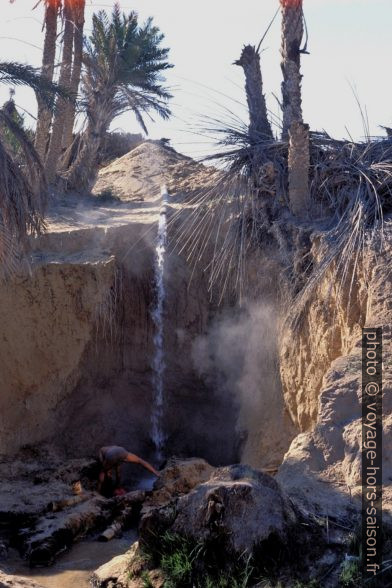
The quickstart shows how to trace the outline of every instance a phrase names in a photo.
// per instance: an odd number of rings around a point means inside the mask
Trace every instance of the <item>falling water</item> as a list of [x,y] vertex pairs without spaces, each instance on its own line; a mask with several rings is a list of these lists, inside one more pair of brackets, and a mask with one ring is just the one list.
[[164,337],[163,312],[165,297],[164,269],[167,229],[166,208],[168,197],[166,186],[163,186],[161,190],[162,201],[159,218],[157,239],[155,252],[154,273],[154,283],[156,299],[152,312],[152,319],[155,327],[154,342],[154,355],[152,364],[153,374],[153,404],[151,421],[152,423],[152,438],[158,459],[162,458],[163,449],[165,438],[163,427],[164,378],[165,367],[164,348]]

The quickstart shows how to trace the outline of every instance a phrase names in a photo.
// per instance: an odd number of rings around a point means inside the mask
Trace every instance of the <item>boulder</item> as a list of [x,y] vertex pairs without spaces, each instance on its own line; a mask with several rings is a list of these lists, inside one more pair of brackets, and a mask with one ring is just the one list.
[[157,538],[166,530],[185,536],[196,543],[207,543],[216,545],[234,555],[241,556],[245,553],[252,554],[265,542],[271,539],[284,543],[288,542],[290,532],[298,522],[296,513],[292,504],[273,477],[244,465],[234,465],[214,470],[209,479],[193,488],[190,492],[179,497],[167,505],[152,507],[143,514],[140,526],[140,540],[153,548]]
[[135,542],[129,551],[124,554],[114,558],[96,570],[92,576],[91,583],[94,588],[143,588],[147,585],[153,588],[163,588],[164,584],[164,578],[162,572],[156,569],[149,570],[148,565],[149,562],[145,560],[145,556],[140,549],[138,542]]
[[[129,576],[128,571],[132,560],[136,555],[138,543],[135,543],[130,550],[123,554],[115,557],[113,559],[99,567],[94,573],[92,577],[91,582],[94,588],[109,588],[110,586],[114,586],[121,588],[128,585]],[[127,581],[123,583],[121,579],[122,577]]]
[[43,588],[42,585],[38,584],[30,579],[20,577],[6,574],[0,571],[0,588]]
[[194,538],[196,542],[225,538],[228,550],[239,555],[245,552],[252,553],[255,547],[274,536],[285,542],[290,529],[297,521],[296,514],[289,500],[271,476],[243,465],[235,465],[219,469],[211,475],[210,480],[200,485],[189,494],[179,499],[177,516],[172,531]]

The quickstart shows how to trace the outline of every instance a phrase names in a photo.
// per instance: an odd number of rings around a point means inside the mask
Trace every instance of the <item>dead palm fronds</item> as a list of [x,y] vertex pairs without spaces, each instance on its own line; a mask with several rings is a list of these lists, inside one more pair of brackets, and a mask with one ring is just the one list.
[[246,270],[246,260],[251,250],[271,238],[269,234],[271,230],[273,219],[277,213],[277,201],[276,194],[279,189],[281,198],[285,198],[285,162],[287,158],[287,143],[265,139],[264,132],[261,137],[256,137],[254,132],[250,133],[248,125],[231,113],[224,124],[218,119],[206,118],[204,128],[200,131],[210,139],[214,138],[217,146],[217,151],[203,160],[210,163],[214,162],[219,166],[219,170],[212,169],[212,181],[196,192],[184,210],[174,214],[169,222],[174,229],[173,247],[195,266],[202,264],[203,271],[207,273],[210,293],[218,291],[219,302],[227,295],[235,294],[242,299]]
[[385,213],[392,211],[392,140],[376,140],[364,143],[356,143],[345,141],[335,141],[325,134],[313,135],[312,165],[313,169],[311,189],[322,209],[329,226],[318,233],[320,243],[317,260],[313,260],[312,270],[289,313],[288,322],[294,328],[300,325],[303,312],[317,287],[329,271],[331,286],[336,289],[338,299],[345,292],[346,305],[350,302],[358,265],[367,249],[373,248],[377,244],[381,249],[383,241],[383,219]]
[[[246,262],[250,251],[275,241],[277,250],[281,252],[282,267],[288,273],[291,292],[296,301],[290,308],[289,319],[292,324],[298,324],[303,311],[317,286],[329,271],[333,268],[338,295],[348,283],[347,298],[349,303],[356,270],[365,247],[373,243],[383,225],[383,214],[392,210],[392,140],[376,140],[359,143],[334,140],[325,133],[313,133],[312,138],[310,187],[313,205],[310,219],[305,223],[296,221],[289,211],[287,192],[287,159],[288,145],[286,141],[251,142],[246,124],[233,118],[224,125],[219,121],[210,119],[204,130],[208,137],[216,136],[219,150],[205,159],[215,161],[222,168],[209,186],[198,191],[188,203],[187,211],[174,214],[171,221],[175,229],[174,247],[186,255],[187,259],[195,264],[204,260],[203,270],[208,272],[210,290],[218,290],[220,300],[231,287],[241,298],[243,291]],[[309,235],[318,231],[321,243],[316,260],[311,258]],[[302,252],[296,251],[300,235],[308,236]],[[303,263],[297,263],[299,254],[304,256]]]

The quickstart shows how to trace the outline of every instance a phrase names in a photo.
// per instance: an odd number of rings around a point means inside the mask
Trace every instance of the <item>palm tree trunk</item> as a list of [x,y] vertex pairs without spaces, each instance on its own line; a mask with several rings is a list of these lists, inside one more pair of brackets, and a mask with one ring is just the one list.
[[62,178],[65,182],[68,190],[72,190],[80,192],[86,191],[90,191],[96,178],[98,167],[99,152],[103,145],[107,131],[113,118],[113,89],[111,85],[105,88],[102,88],[93,95],[87,107],[87,114],[88,122],[87,127],[81,138],[79,152],[75,159],[67,171],[62,174]]
[[[67,104],[64,99],[58,99],[56,106],[56,110],[53,122],[50,142],[45,164],[45,169],[49,183],[53,182],[56,176],[57,168],[62,149],[62,143]],[[72,64],[73,36],[74,29],[72,5],[74,0],[64,0],[63,14],[64,18],[64,33],[63,44],[62,61],[59,79],[59,84],[65,88],[70,88]]]
[[98,169],[98,155],[103,143],[109,124],[101,120],[97,120],[94,116],[94,120],[90,119],[86,130],[82,137],[79,152],[69,169],[62,177],[65,181],[68,190],[73,190],[79,192],[86,192],[90,191],[95,181]]
[[99,135],[88,129],[84,134],[81,140],[81,147],[79,153],[66,174],[62,176],[66,183],[68,190],[73,190],[79,192],[89,192],[96,178],[97,168],[96,164],[100,147],[101,147],[102,141]]
[[[85,0],[76,0],[73,7],[74,15],[73,19],[75,27],[74,30],[74,47],[73,64],[70,85],[71,93],[77,97],[80,82],[83,54],[83,45],[84,39],[83,35],[84,21]],[[66,109],[62,145],[64,153],[70,147],[73,137],[73,130],[76,112],[76,104],[71,102],[66,105]],[[66,161],[63,159],[62,164],[63,168],[67,169],[69,161],[69,156]]]
[[292,122],[303,122],[302,113],[301,83],[300,62],[300,48],[304,31],[303,22],[303,13],[302,0],[281,0],[282,12],[282,41],[281,48],[282,60],[281,65],[283,76],[282,88],[283,110],[283,126],[282,135],[284,139],[288,139],[288,134]]
[[[46,3],[45,22],[45,37],[42,62],[42,76],[53,82],[54,69],[56,50],[57,26],[57,21],[61,0],[51,0]],[[37,122],[35,140],[35,148],[42,162],[45,160],[46,151],[52,117],[52,112],[47,108],[45,104],[39,96],[37,96],[38,108]]]
[[310,164],[309,147],[309,127],[303,123],[301,87],[300,56],[300,49],[304,31],[303,20],[303,0],[280,0],[282,9],[282,43],[281,47],[282,61],[281,66],[283,75],[282,90],[283,112],[283,121],[282,138],[289,141],[288,169],[289,199],[292,212],[297,216],[302,217],[306,216],[310,205],[309,196],[309,168]]
[[306,217],[307,215],[310,203],[309,194],[309,172],[310,164],[309,141],[309,126],[300,122],[292,122],[289,132],[288,166],[289,174],[288,180],[289,182],[289,197],[291,210],[296,217]]
[[253,46],[248,45],[243,48],[240,59],[234,63],[240,66],[244,69],[246,95],[249,112],[250,123],[249,126],[249,135],[252,142],[259,142],[263,140],[273,140],[273,135],[270,124],[268,120],[265,98],[263,92],[263,85],[259,54]]

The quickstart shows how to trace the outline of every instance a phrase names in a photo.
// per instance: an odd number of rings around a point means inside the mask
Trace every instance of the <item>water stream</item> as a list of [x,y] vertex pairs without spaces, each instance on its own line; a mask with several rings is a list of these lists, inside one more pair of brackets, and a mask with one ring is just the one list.
[[120,538],[116,538],[109,542],[102,543],[92,539],[88,539],[74,545],[71,550],[67,552],[58,559],[53,566],[49,567],[31,569],[15,550],[1,567],[6,573],[18,575],[36,582],[46,588],[91,588],[90,579],[93,571],[116,556],[124,554],[137,539],[137,533],[134,529],[128,531]]
[[155,250],[154,273],[155,303],[152,309],[151,314],[155,329],[154,340],[154,354],[152,363],[153,377],[153,403],[151,419],[151,434],[156,453],[156,457],[159,462],[163,457],[163,449],[165,438],[163,426],[164,384],[165,363],[164,350],[164,305],[166,293],[164,277],[167,234],[167,210],[168,194],[166,186],[163,186],[161,190],[162,201],[160,210],[158,226],[158,233]]

